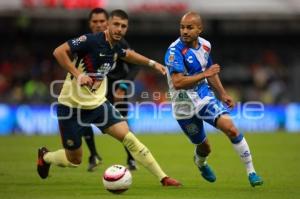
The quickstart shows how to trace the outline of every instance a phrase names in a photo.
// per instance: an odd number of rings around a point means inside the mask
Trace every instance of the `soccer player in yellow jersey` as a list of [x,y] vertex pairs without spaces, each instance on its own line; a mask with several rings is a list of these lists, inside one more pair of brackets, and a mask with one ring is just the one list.
[[[81,163],[82,155],[81,139],[84,127],[88,126],[92,123],[96,125],[101,131],[113,137],[123,143],[137,161],[141,163],[146,168],[154,175],[156,176],[163,186],[181,186],[180,182],[167,176],[156,161],[147,147],[142,144],[130,131],[127,124],[119,113],[105,98],[106,90],[106,76],[114,66],[118,57],[128,62],[139,65],[150,66],[164,74],[166,73],[164,66],[140,54],[128,49],[122,49],[119,43],[126,33],[128,26],[128,14],[122,10],[115,10],[111,12],[108,25],[108,29],[101,33],[83,35],[78,38],[69,40],[56,48],[53,53],[58,62],[68,73],[58,100],[57,114],[62,141],[64,148],[51,152],[45,147],[39,148],[38,153],[37,169],[39,176],[43,179],[48,177],[50,166],[52,164],[65,167],[76,167]],[[75,64],[71,61],[70,54],[76,54],[78,58]]]
[[[131,64],[120,59],[117,59],[115,67],[110,72],[107,76],[107,92],[106,97],[109,102],[120,112],[122,116],[127,117],[129,107],[127,103],[128,99],[126,96],[127,91],[130,87],[130,85],[124,82],[133,81],[141,67]],[[91,126],[87,126],[83,132],[83,136],[86,143],[88,147],[90,154],[88,160],[88,171],[94,171],[96,167],[102,163],[102,159],[100,155],[97,151],[94,136],[93,130]],[[90,11],[88,19],[89,23],[89,27],[92,33],[104,32],[107,28],[109,15],[105,9],[101,8],[95,8]],[[126,147],[124,147],[127,154],[127,168],[130,170],[137,170],[136,164],[134,159]],[[122,48],[126,49],[130,48],[128,42],[124,38],[119,42]]]

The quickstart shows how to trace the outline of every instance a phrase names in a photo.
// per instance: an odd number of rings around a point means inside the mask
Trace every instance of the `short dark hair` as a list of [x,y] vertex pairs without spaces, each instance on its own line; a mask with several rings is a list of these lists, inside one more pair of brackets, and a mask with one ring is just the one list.
[[113,16],[120,17],[122,19],[127,19],[128,21],[129,17],[128,15],[124,10],[118,9],[114,10],[110,13],[110,18],[115,17]]
[[105,16],[107,20],[109,18],[109,14],[108,13],[105,9],[101,8],[97,7],[99,8],[95,8],[90,11],[88,18],[88,20],[91,20],[93,14],[102,14],[102,12]]

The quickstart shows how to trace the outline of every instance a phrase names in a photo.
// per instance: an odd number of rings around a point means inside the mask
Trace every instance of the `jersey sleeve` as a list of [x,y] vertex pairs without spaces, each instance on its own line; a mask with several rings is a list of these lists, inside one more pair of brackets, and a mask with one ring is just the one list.
[[184,58],[180,51],[174,48],[169,48],[165,56],[165,64],[168,68],[170,74],[175,73],[184,73],[185,69]]
[[120,44],[120,47],[124,49],[131,49],[131,48],[128,42],[124,39],[122,39],[119,44]]
[[121,56],[121,58],[126,56],[126,50],[129,48],[125,47],[127,46],[121,45],[121,43],[119,43],[114,46],[114,50],[117,54],[119,59]]
[[[128,70],[129,70],[125,78],[123,79],[133,81],[138,73],[141,67],[138,66],[130,63],[128,62],[126,62],[122,64],[127,64],[128,68]],[[122,39],[120,43],[122,48],[127,49],[133,50],[130,46],[130,44],[124,39]]]
[[91,36],[92,38],[91,34],[87,34],[80,36],[80,37],[68,40],[67,42],[69,45],[72,53],[84,52],[85,51],[89,48],[89,44],[92,39]]

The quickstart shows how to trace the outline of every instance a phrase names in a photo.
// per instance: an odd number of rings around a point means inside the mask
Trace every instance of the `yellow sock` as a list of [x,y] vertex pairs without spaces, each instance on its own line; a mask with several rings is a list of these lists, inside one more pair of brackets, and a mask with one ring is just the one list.
[[156,176],[160,181],[165,177],[167,176],[160,167],[159,165],[146,146],[141,143],[130,131],[125,137],[123,141],[124,146],[128,149],[134,158],[136,160],[149,170],[152,174]]
[[74,164],[69,161],[68,160],[66,156],[65,151],[64,149],[60,149],[58,150],[53,152],[49,152],[44,155],[44,160],[47,164],[48,163],[63,167],[76,167],[79,165]]

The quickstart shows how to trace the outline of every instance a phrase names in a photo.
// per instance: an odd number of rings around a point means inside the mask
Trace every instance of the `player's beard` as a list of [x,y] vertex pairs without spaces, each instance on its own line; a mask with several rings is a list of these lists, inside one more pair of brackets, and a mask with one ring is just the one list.
[[112,43],[116,43],[120,41],[122,39],[122,35],[121,38],[119,35],[116,39],[116,34],[109,30],[108,32],[110,39]]
[[113,39],[116,41],[120,41],[121,40],[123,36],[120,34],[113,34]]
[[188,36],[181,36],[181,39],[184,43],[189,44],[192,42],[192,38]]
[[185,35],[181,36],[181,40],[187,45],[189,46],[193,46],[194,42],[198,40],[196,39],[199,37],[194,38],[191,36],[183,36]]

